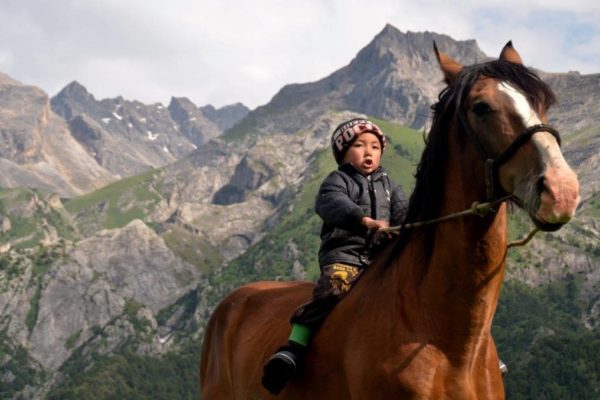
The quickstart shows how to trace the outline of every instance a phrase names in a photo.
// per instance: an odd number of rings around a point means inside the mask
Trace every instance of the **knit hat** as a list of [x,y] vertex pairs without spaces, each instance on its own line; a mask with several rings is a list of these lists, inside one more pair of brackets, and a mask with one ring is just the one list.
[[354,141],[363,133],[371,133],[377,136],[381,144],[382,154],[386,145],[386,139],[379,127],[371,121],[361,118],[355,118],[342,123],[337,126],[332,135],[331,140],[334,156],[338,165],[342,162],[345,154]]

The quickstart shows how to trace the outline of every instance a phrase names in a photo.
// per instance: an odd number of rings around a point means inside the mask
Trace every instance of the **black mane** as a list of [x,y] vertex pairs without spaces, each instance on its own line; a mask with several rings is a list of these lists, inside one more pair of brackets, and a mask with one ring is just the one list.
[[[452,85],[445,88],[438,96],[438,102],[431,107],[433,114],[432,126],[429,132],[426,145],[415,173],[416,181],[415,187],[409,201],[406,223],[429,220],[438,217],[444,192],[444,167],[447,157],[448,138],[451,125],[458,123],[457,117],[463,110],[467,96],[475,82],[482,76],[490,77],[511,83],[524,94],[534,109],[548,109],[555,101],[555,97],[549,86],[545,83],[531,70],[521,65],[500,60],[483,63],[464,67]],[[396,254],[402,249],[412,235],[417,234],[425,234],[425,258],[430,254],[434,244],[434,236],[436,228],[435,224],[424,228],[404,229],[401,234]],[[464,134],[464,130],[457,129],[460,142],[466,143],[459,137]]]

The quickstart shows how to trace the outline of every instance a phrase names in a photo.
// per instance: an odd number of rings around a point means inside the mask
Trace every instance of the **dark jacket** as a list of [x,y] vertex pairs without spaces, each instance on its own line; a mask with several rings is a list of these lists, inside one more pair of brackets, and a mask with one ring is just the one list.
[[406,206],[404,195],[400,187],[389,178],[385,169],[381,167],[370,175],[365,176],[350,164],[344,164],[326,178],[321,185],[316,202],[316,211],[323,221],[321,233],[321,246],[319,252],[319,262],[321,266],[337,263],[341,263],[361,267],[368,265],[372,259],[366,246],[368,230],[361,223],[362,218],[366,216],[379,220],[386,220],[392,226],[401,224],[405,218]]

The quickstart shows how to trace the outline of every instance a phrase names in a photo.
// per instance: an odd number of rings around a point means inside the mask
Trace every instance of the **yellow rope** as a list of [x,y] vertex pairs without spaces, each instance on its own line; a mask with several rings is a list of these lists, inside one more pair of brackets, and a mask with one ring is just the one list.
[[381,232],[394,233],[398,233],[404,228],[409,229],[429,225],[463,217],[469,215],[475,215],[481,217],[485,217],[496,206],[513,196],[509,195],[494,201],[484,203],[474,202],[470,208],[459,212],[454,213],[438,218],[430,220],[404,224],[399,226],[394,226],[380,229]]
[[[491,202],[482,203],[474,202],[470,208],[459,212],[450,214],[442,217],[430,220],[404,224],[399,226],[395,226],[379,229],[379,232],[392,233],[398,234],[403,229],[409,229],[429,225],[446,221],[469,215],[476,215],[480,217],[485,217],[496,206],[504,201],[508,200],[512,196],[510,195]],[[527,245],[539,230],[535,228],[523,239],[510,242],[507,246],[507,248]]]

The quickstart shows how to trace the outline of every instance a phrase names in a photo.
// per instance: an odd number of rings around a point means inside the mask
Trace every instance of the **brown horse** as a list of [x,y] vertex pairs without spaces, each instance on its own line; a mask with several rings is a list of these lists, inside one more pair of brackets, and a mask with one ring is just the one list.
[[[503,279],[507,249],[507,205],[498,201],[497,209],[484,217],[470,216],[421,228],[407,229],[378,256],[347,296],[333,311],[312,340],[305,366],[300,375],[292,379],[277,398],[286,399],[503,399],[504,391],[495,345],[490,331]],[[546,111],[554,100],[553,92],[532,71],[522,65],[520,57],[509,42],[502,51],[499,60],[464,67],[434,48],[448,87],[442,91],[434,108],[433,124],[417,172],[415,189],[410,200],[407,221],[426,220],[469,208],[474,201],[496,199],[509,195],[516,205],[525,209],[537,227],[546,231],[556,230],[572,218],[579,200],[578,180],[559,151],[560,138],[555,130],[546,125]],[[312,284],[304,282],[257,282],[238,289],[221,301],[208,323],[202,354],[200,381],[203,400],[244,399],[273,399],[260,385],[263,366],[279,345],[286,342],[289,331],[288,319],[296,308],[311,297]]]

